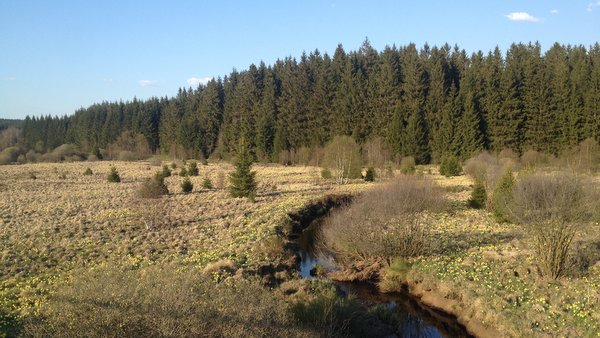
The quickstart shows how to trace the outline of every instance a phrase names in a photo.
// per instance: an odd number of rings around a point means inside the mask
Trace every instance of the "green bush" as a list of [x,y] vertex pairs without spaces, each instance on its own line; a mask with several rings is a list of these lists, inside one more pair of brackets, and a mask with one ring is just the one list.
[[171,171],[167,165],[165,165],[167,164],[163,165],[162,169],[162,173],[161,173],[163,177],[170,177],[172,173],[171,172]]
[[327,180],[331,179],[332,178],[332,174],[330,170],[327,168],[325,168],[321,170],[321,178]]
[[91,168],[88,167],[88,169],[87,167],[83,174],[85,176],[89,176],[93,175],[93,170],[92,172]]
[[480,180],[476,180],[469,201],[469,206],[473,208],[478,209],[485,208],[487,201],[487,193],[484,184]]
[[408,156],[402,158],[400,166],[400,170],[402,174],[411,174],[415,173],[416,169],[415,164],[416,166],[414,157],[410,156]]
[[114,166],[110,168],[110,172],[107,177],[108,182],[116,183],[121,182],[121,179],[119,174],[116,168]]
[[449,177],[461,175],[462,169],[458,159],[455,156],[451,155],[447,155],[442,158],[442,160],[440,166],[440,174]]
[[189,178],[190,177],[185,177],[181,184],[181,188],[183,193],[188,193],[192,192],[193,188],[193,184]]
[[143,198],[152,199],[158,198],[169,193],[168,189],[164,182],[164,177],[162,176],[162,172],[157,172],[152,178],[144,182],[140,188],[139,188],[137,193],[139,197]]
[[237,157],[235,163],[235,171],[229,174],[230,186],[230,193],[232,197],[247,197],[250,201],[254,201],[256,194],[256,188],[257,184],[255,180],[256,172],[251,171],[251,166],[253,162],[253,158],[245,142],[242,140],[239,147]]
[[183,177],[188,176],[188,173],[185,167],[182,167],[179,173],[179,176]]
[[202,187],[205,189],[211,189],[213,188],[212,181],[209,179],[211,178],[205,177],[202,183]]
[[176,169],[177,168],[177,164],[174,162],[172,162],[171,167],[172,169]]
[[493,193],[492,202],[492,208],[493,214],[496,220],[500,222],[508,222],[510,219],[509,206],[512,200],[512,190],[515,182],[512,170],[511,168],[507,168],[505,172],[500,179]]
[[369,167],[366,172],[364,178],[365,181],[369,182],[373,182],[375,179],[375,170],[373,167]]
[[188,171],[187,169],[187,174],[190,176],[198,176],[199,172],[197,165],[198,164],[194,161],[190,161]]

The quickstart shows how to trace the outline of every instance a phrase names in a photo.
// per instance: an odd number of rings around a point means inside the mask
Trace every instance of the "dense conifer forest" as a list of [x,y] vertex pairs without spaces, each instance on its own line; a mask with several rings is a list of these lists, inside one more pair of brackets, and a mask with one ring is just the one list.
[[332,56],[315,51],[296,58],[288,57],[271,65],[259,64],[242,71],[234,70],[224,78],[216,78],[197,88],[181,88],[175,97],[101,103],[77,110],[72,116],[52,117],[27,117],[23,123],[23,147],[44,152],[66,143],[78,144],[83,151],[94,152],[107,147],[127,131],[144,137],[151,151],[180,156],[206,157],[213,156],[230,156],[242,138],[249,144],[257,159],[277,161],[282,153],[320,147],[337,135],[351,135],[360,145],[378,138],[396,156],[414,156],[417,163],[437,162],[444,154],[453,154],[464,159],[482,148],[496,151],[510,149],[518,153],[533,150],[556,154],[590,137],[600,140],[600,43],[590,47],[555,44],[544,52],[538,43],[514,44],[504,53],[498,48],[486,53],[481,51],[469,55],[457,46],[390,46],[377,52],[366,39],[358,50],[347,52],[339,44]]
[[17,128],[21,126],[23,121],[22,120],[12,119],[0,119],[0,131],[12,127],[17,127]]

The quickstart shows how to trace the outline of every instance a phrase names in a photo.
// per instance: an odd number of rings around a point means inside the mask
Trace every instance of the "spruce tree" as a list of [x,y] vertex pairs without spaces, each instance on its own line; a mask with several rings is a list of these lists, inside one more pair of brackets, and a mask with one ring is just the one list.
[[430,157],[427,141],[425,122],[421,112],[416,111],[411,114],[408,120],[405,132],[404,147],[404,155],[412,156],[415,158],[416,164],[425,164],[429,163]]
[[249,148],[244,139],[242,139],[238,148],[237,155],[235,162],[235,171],[229,175],[230,187],[230,193],[232,197],[246,197],[253,202],[256,195],[256,186],[255,175],[256,173],[250,170],[253,162],[253,157]]

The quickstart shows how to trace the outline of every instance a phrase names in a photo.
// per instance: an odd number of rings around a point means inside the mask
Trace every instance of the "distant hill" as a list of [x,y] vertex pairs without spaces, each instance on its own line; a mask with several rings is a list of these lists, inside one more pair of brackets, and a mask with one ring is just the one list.
[[0,119],[0,130],[3,130],[12,126],[14,126],[20,128],[22,127],[23,121],[24,120],[14,119]]

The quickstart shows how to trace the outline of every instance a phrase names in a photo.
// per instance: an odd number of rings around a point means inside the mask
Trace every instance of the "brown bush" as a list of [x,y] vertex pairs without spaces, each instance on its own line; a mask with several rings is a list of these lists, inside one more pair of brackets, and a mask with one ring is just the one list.
[[584,172],[595,172],[600,170],[600,147],[596,141],[592,138],[588,138],[580,143],[579,145],[575,146],[563,153],[559,161],[563,165],[573,171]]
[[164,181],[164,177],[162,172],[156,172],[152,178],[145,181],[142,184],[138,189],[136,193],[139,198],[148,199],[156,199],[168,194],[169,192],[167,187]]
[[116,159],[125,161],[129,161],[145,159],[152,155],[148,142],[144,135],[128,131],[124,131],[115,142],[109,145],[106,150],[106,159]]
[[[501,178],[506,172],[513,169],[511,164],[513,160],[505,161],[503,162],[491,155],[485,151],[466,161],[463,171],[474,180],[482,182],[486,191],[489,196],[493,196],[495,190],[498,185]],[[488,209],[493,207],[492,203],[493,199],[488,199]]]
[[544,165],[548,163],[548,157],[547,155],[534,150],[528,150],[521,156],[520,161],[523,166],[530,168],[538,167],[542,165]]
[[536,259],[543,275],[553,278],[558,278],[564,275],[568,268],[572,253],[571,244],[582,223],[591,220],[595,211],[594,204],[582,181],[576,177],[563,172],[553,174],[533,174],[521,177],[513,188],[512,202],[509,207],[510,215],[518,222],[524,225],[532,237]]
[[367,192],[356,199],[351,206],[333,213],[323,228],[323,237],[328,246],[338,253],[343,258],[383,258],[389,261],[395,256],[408,257],[426,254],[433,250],[427,219],[421,212],[443,212],[447,206],[446,200],[442,197],[443,191],[431,181],[410,176],[404,176],[377,189]]
[[414,174],[416,170],[414,157],[410,156],[406,156],[408,157],[403,157],[400,164],[400,170],[402,174]]
[[325,148],[324,166],[333,170],[335,175],[336,183],[341,184],[346,184],[349,179],[357,178],[361,178],[361,165],[360,148],[352,138],[348,136],[336,136]]
[[379,136],[365,142],[362,147],[363,157],[363,162],[368,165],[381,169],[383,169],[388,161],[392,158],[389,150],[383,138]]
[[21,150],[17,147],[9,147],[0,152],[0,165],[9,164],[13,162],[17,161],[18,157],[21,153]]
[[57,162],[66,161],[71,162],[78,161],[82,161],[86,159],[86,154],[80,150],[76,145],[72,144],[64,144],[41,156],[41,161],[48,162]]
[[499,161],[485,150],[479,154],[467,160],[463,169],[463,171],[474,179],[478,179],[484,181],[488,175],[488,171],[501,171],[501,165]]
[[511,149],[504,149],[499,152],[497,157],[501,164],[502,163],[505,167],[508,166],[517,169],[520,163],[520,156],[516,152]]
[[0,136],[0,150],[2,150],[17,145],[22,138],[22,133],[21,129],[14,127],[9,127],[1,131]]

